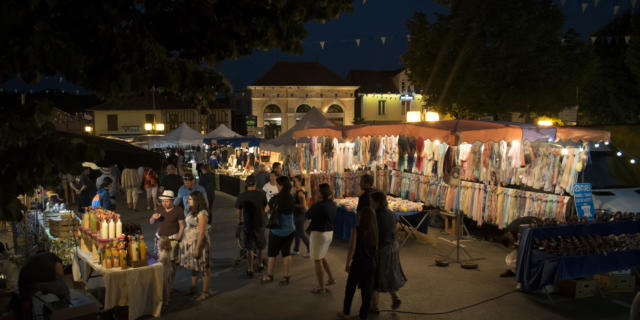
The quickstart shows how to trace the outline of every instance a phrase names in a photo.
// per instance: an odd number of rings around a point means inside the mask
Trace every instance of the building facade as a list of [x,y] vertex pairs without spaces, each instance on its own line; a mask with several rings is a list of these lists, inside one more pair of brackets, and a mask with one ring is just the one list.
[[256,124],[255,128],[247,128],[248,134],[268,138],[273,138],[295,125],[311,108],[315,107],[323,113],[326,118],[337,124],[351,125],[354,121],[355,95],[358,86],[341,77],[326,67],[317,62],[276,62],[261,78],[248,88],[251,95],[251,108]]
[[404,122],[406,119],[406,113],[410,111],[424,111],[424,102],[422,96],[409,80],[406,69],[399,69],[395,70],[350,70],[346,78],[360,87],[357,92],[356,109],[356,117],[365,122]]

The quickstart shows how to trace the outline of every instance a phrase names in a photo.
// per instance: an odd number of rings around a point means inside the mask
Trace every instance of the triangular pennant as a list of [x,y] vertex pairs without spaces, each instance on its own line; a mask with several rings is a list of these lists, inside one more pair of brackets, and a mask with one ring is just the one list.
[[359,48],[360,42],[361,39],[357,38],[359,39],[355,39],[356,44]]
[[629,44],[631,37],[629,36],[625,36],[624,39],[625,39],[625,43],[628,44]]
[[582,6],[582,13],[584,14],[588,6],[588,3],[582,3],[581,8]]
[[596,36],[591,36],[590,38],[593,45],[596,41],[597,39],[597,37]]
[[614,15],[618,15],[617,14],[620,8],[620,5],[615,5],[614,8],[613,13],[614,11]]
[[597,7],[599,3],[600,0],[594,0],[594,7]]
[[411,40],[411,36],[412,35],[408,34],[406,36],[408,42],[412,41]]
[[322,49],[324,49],[325,43],[325,41],[320,41],[320,45]]
[[383,45],[386,43],[386,37],[382,36],[384,37],[380,37],[381,41]]
[[564,6],[566,2],[566,0],[561,0],[561,4],[564,8]]

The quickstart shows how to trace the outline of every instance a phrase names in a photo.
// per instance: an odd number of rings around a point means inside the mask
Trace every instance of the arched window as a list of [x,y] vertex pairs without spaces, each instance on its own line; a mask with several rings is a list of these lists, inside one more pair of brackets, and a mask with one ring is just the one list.
[[264,113],[281,113],[281,111],[280,107],[274,104],[271,104],[264,108]]
[[343,109],[339,105],[335,104],[333,105],[332,105],[327,109],[326,113],[343,113]]
[[301,104],[303,105],[298,106],[296,110],[296,113],[306,113],[311,110],[311,108],[310,106],[306,104]]

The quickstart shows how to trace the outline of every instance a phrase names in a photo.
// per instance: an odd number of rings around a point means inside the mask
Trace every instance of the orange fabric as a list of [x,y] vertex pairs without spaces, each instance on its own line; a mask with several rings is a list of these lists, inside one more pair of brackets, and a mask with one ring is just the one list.
[[294,138],[303,137],[330,137],[334,138],[343,139],[344,138],[342,129],[334,127],[322,127],[318,128],[312,128],[300,130],[294,132]]
[[610,141],[611,135],[609,131],[604,130],[594,129],[575,127],[557,127],[556,138],[560,140],[565,141],[571,140],[576,141],[580,140],[585,141]]

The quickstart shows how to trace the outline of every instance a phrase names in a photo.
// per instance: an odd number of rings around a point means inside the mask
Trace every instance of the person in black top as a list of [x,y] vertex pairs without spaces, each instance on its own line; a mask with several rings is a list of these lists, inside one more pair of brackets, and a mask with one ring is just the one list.
[[335,217],[337,209],[336,205],[333,200],[333,193],[329,184],[324,183],[319,185],[319,193],[320,201],[311,206],[306,215],[311,221],[309,226],[311,250],[310,254],[315,263],[315,269],[319,287],[312,290],[312,293],[321,294],[327,293],[324,281],[324,272],[326,272],[329,279],[327,285],[335,284],[335,280],[331,272],[329,264],[327,259],[326,254],[333,238],[333,221]]
[[160,187],[158,191],[161,195],[164,190],[169,190],[173,191],[176,196],[178,193],[178,189],[183,185],[183,181],[182,177],[177,174],[177,170],[175,165],[169,164],[166,168],[166,175],[164,175],[160,181]]
[[307,249],[305,256],[309,256],[310,251],[309,240],[305,232],[304,227],[306,220],[305,214],[307,210],[306,199],[307,194],[304,189],[305,180],[302,175],[298,175],[293,178],[294,186],[294,197],[295,201],[294,220],[296,231],[293,252],[292,250],[292,255],[298,255],[301,239]]
[[379,240],[378,243],[378,259],[377,264],[375,290],[372,296],[373,310],[378,310],[378,292],[389,292],[392,299],[392,310],[397,309],[401,303],[397,292],[406,282],[406,278],[401,267],[399,255],[399,246],[395,238],[396,218],[394,213],[389,210],[385,193],[375,191],[371,196],[371,204],[376,213]]
[[62,261],[59,257],[52,253],[41,251],[30,257],[20,271],[18,284],[21,298],[31,298],[36,292],[41,291],[46,294],[51,293],[55,295],[63,302],[69,302],[69,289],[66,285],[63,280],[64,275]]
[[267,204],[266,196],[265,192],[257,189],[255,176],[248,176],[246,180],[247,190],[238,196],[235,205],[238,215],[239,223],[244,225],[243,230],[245,237],[245,249],[249,251],[247,276],[253,277],[254,267],[254,257],[257,251],[258,259],[260,263],[259,270],[263,269],[262,261],[263,251],[265,247],[265,242],[264,230],[265,226],[264,219],[264,209]]
[[208,205],[209,211],[209,217],[208,223],[211,224],[213,209],[213,202],[215,199],[215,175],[210,165],[204,163],[201,167],[202,173],[199,180],[199,184],[203,186],[206,191],[206,194],[209,206]]
[[295,201],[291,193],[291,184],[288,177],[282,176],[276,180],[279,193],[274,196],[270,199],[264,212],[269,212],[272,208],[278,212],[278,226],[270,227],[268,246],[268,258],[267,273],[262,277],[262,282],[269,282],[273,281],[273,269],[276,257],[280,252],[283,259],[284,274],[284,278],[279,285],[288,285],[290,281],[291,258],[290,253],[291,246],[294,236],[295,229],[293,215],[295,207]]
[[363,191],[362,195],[358,198],[357,211],[365,207],[370,207],[370,199],[371,193],[375,191],[373,187],[374,180],[372,176],[368,174],[366,174],[361,177],[360,182],[360,187]]
[[369,311],[375,280],[377,257],[378,237],[378,230],[376,214],[370,207],[365,207],[357,211],[357,220],[356,227],[352,229],[349,249],[345,268],[348,273],[343,308],[342,312],[338,313],[338,317],[342,319],[347,319],[350,312],[352,302],[357,286],[361,289],[362,302],[359,314],[359,319],[366,319]]
[[514,220],[513,222],[506,227],[502,242],[505,247],[514,249],[507,256],[505,260],[507,263],[507,269],[504,273],[500,274],[500,277],[513,277],[516,275],[514,271],[516,266],[517,258],[517,244],[522,226],[529,225],[534,226],[538,225],[542,225],[542,220],[536,217],[532,216],[525,216]]

